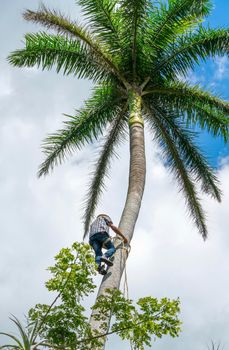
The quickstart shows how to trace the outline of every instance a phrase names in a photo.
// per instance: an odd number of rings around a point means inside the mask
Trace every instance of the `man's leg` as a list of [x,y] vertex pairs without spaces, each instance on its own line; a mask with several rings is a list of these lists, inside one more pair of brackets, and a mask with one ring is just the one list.
[[102,246],[101,242],[99,242],[94,238],[92,238],[89,243],[90,243],[90,244],[95,252],[95,261],[99,268],[101,262],[102,252]]
[[108,258],[112,256],[115,252],[116,250],[114,245],[112,241],[111,242],[111,238],[105,245],[107,249],[106,253],[104,255]]

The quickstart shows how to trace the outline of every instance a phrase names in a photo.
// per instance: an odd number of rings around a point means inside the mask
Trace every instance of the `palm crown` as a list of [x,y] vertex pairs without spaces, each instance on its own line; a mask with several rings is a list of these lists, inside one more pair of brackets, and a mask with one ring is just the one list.
[[220,201],[220,192],[216,176],[194,143],[193,125],[206,130],[215,136],[222,136],[226,142],[228,138],[228,118],[229,104],[198,86],[192,86],[183,80],[190,70],[198,63],[210,56],[229,54],[229,29],[212,29],[202,25],[202,20],[211,12],[211,0],[170,0],[166,1],[142,0],[79,0],[87,23],[82,26],[56,11],[50,10],[43,6],[36,12],[28,10],[23,14],[26,20],[36,22],[56,31],[56,35],[43,32],[25,35],[25,48],[14,52],[8,58],[10,63],[16,66],[39,66],[43,69],[50,69],[55,65],[58,73],[61,69],[66,74],[72,74],[79,78],[87,78],[93,81],[95,86],[91,97],[74,116],[68,116],[63,128],[45,139],[43,147],[46,157],[39,170],[39,176],[45,175],[56,165],[64,160],[66,156],[102,135],[106,137],[97,162],[88,192],[84,219],[86,232],[104,185],[104,181],[117,145],[123,138],[128,127],[129,111],[133,90],[141,99],[142,122],[147,123],[154,138],[159,144],[167,165],[173,172],[185,196],[188,207],[201,234],[205,239],[207,232],[204,215],[197,193],[196,182],[200,182],[202,191],[210,195]]

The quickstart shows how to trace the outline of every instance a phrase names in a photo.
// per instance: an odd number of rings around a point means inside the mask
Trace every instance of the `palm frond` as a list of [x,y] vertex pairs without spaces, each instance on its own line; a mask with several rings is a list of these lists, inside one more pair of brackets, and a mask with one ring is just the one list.
[[120,24],[120,28],[122,39],[122,46],[124,54],[122,57],[122,70],[125,71],[125,76],[129,76],[128,77],[130,81],[136,81],[137,75],[143,68],[140,63],[142,62],[144,54],[144,34],[148,25],[148,14],[152,9],[152,5],[150,0],[132,0],[131,2],[127,0],[120,0],[120,16],[122,20]]
[[207,161],[194,143],[193,139],[196,133],[190,131],[184,128],[184,126],[180,120],[179,115],[169,112],[171,113],[166,112],[159,106],[154,104],[151,108],[156,113],[163,118],[163,123],[167,130],[170,130],[170,134],[176,146],[185,166],[185,167],[195,180],[196,182],[200,182],[202,191],[205,193],[210,195],[217,200],[221,202],[221,191],[218,187],[219,182],[213,170],[209,166]]
[[26,34],[26,48],[11,53],[8,59],[12,65],[20,67],[30,67],[37,66],[43,69],[50,69],[55,66],[58,73],[62,68],[64,74],[73,74],[80,78],[87,78],[92,79],[95,81],[108,79],[112,79],[112,73],[110,69],[106,64],[104,65],[84,47],[77,41],[57,35],[51,35],[44,33],[39,33],[35,34]]
[[229,103],[226,101],[224,101],[211,93],[202,89],[199,85],[191,85],[186,82],[176,81],[174,82],[169,82],[159,87],[155,87],[151,89],[149,86],[149,91],[145,91],[144,95],[149,94],[159,96],[163,95],[174,96],[178,98],[185,98],[191,101],[189,102],[195,104],[196,102],[208,105],[213,108],[217,108],[223,112],[227,115],[229,115]]
[[[182,192],[184,194],[189,211],[200,233],[205,240],[207,237],[207,229],[205,221],[205,216],[198,197],[194,182],[193,181],[192,174],[189,174],[187,167],[184,162],[184,160],[177,145],[174,141],[173,136],[170,129],[168,129],[168,125],[164,122],[165,118],[166,111],[164,110],[161,116],[162,110],[161,108],[160,111],[153,106],[147,106],[144,102],[146,117],[150,125],[155,138],[159,143],[164,155],[167,165],[174,174]],[[189,156],[189,161],[193,160]]]
[[112,157],[116,156],[115,148],[123,139],[125,135],[124,128],[128,119],[125,115],[127,110],[127,104],[125,104],[119,108],[118,114],[114,120],[111,124],[106,136],[105,141],[102,147],[99,157],[95,163],[95,169],[92,175],[85,203],[84,224],[84,239],[88,232],[89,226],[95,210],[98,204],[99,199],[102,192],[105,186],[104,180],[107,175],[109,170]]
[[49,9],[42,3],[37,11],[29,10],[27,9],[23,14],[23,18],[28,21],[38,24],[40,24],[48,29],[54,29],[58,34],[62,34],[82,40],[86,44],[93,46],[93,42],[95,39],[91,34],[86,27],[80,25],[75,21],[71,21],[71,19],[63,14],[58,10],[53,10]]
[[92,98],[86,101],[85,106],[74,116],[68,116],[69,120],[64,123],[64,128],[49,136],[43,141],[43,150],[47,157],[40,167],[38,174],[39,177],[45,175],[57,165],[63,161],[67,156],[72,154],[76,150],[81,149],[86,143],[90,143],[93,139],[97,139],[109,121],[111,122],[119,109],[120,104],[122,104],[123,98],[119,93],[119,91],[115,89],[110,85],[103,85],[96,88]]
[[119,53],[121,48],[120,43],[121,38],[120,37],[119,25],[120,23],[120,17],[117,12],[117,8],[118,0],[79,0],[79,4],[82,8],[82,11],[89,23],[90,28],[92,28],[93,33],[98,37],[100,41],[107,45],[108,45],[109,50],[112,54]]
[[130,45],[132,52],[131,54],[132,60],[133,79],[135,82],[137,71],[136,73],[137,67],[137,60],[139,55],[141,55],[141,48],[142,44],[141,42],[143,38],[143,33],[146,28],[147,24],[148,14],[151,8],[151,2],[147,0],[133,0],[131,3],[127,0],[123,0],[121,6],[124,11],[124,18],[128,19],[128,23],[127,27],[127,31],[126,36],[127,34],[132,45]]
[[26,20],[41,24],[49,29],[54,29],[60,34],[64,34],[74,38],[77,38],[80,42],[83,49],[99,63],[104,66],[116,76],[124,85],[127,83],[122,75],[118,69],[114,60],[114,58],[100,40],[98,35],[96,36],[89,32],[88,28],[84,26],[77,24],[77,22],[71,20],[62,14],[58,11],[48,9],[42,4],[38,11],[34,11],[28,10],[24,13],[24,17]]
[[182,75],[186,76],[187,72],[194,69],[195,64],[200,64],[201,60],[204,61],[209,57],[214,57],[218,55],[220,56],[229,54],[229,29],[211,29],[200,26],[198,31],[193,33],[191,32],[178,38],[176,42],[171,44],[165,54],[154,66],[151,72],[152,76],[158,74],[166,79],[173,79],[177,77],[177,75]]
[[151,20],[152,26],[148,32],[148,36],[147,41],[151,48],[151,57],[157,58],[161,56],[161,52],[167,47],[167,45],[176,40],[177,36],[185,33],[186,31],[199,23],[201,19],[209,13],[212,7],[212,2],[209,0],[171,0],[167,2],[160,1],[158,6],[156,6],[151,16]]
[[224,101],[207,91],[205,91],[197,85],[191,86],[187,83],[176,81],[178,82],[171,82],[148,90],[144,94],[159,102],[162,105],[166,105],[169,109],[177,110],[179,114],[182,113],[185,117],[187,124],[192,125],[198,124],[202,129],[206,129],[214,135],[212,136],[219,136],[223,137],[226,143],[229,135],[228,131],[229,121],[228,114],[229,116],[229,106],[228,102]]
[[206,130],[210,133],[215,137],[222,137],[225,143],[229,141],[229,119],[222,112],[217,110],[218,109],[213,109],[206,105],[197,104],[194,110],[192,110],[191,106],[186,110],[187,116],[187,124],[193,125],[197,125],[201,130]]

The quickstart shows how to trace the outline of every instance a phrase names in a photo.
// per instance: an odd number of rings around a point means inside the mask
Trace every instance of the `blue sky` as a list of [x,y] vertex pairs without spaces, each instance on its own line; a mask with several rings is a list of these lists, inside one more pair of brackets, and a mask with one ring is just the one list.
[[[229,100],[229,60],[224,57],[224,58],[214,60],[210,59],[206,63],[202,63],[201,65],[196,67],[195,71],[194,82],[206,87],[207,88],[216,93],[225,100]],[[198,142],[204,153],[208,157],[209,161],[212,166],[217,167],[220,165],[220,159],[229,155],[229,145],[224,143],[222,139],[218,138],[214,138],[210,136],[207,132],[201,132]],[[214,8],[211,15],[207,19],[205,24],[209,23],[211,27],[224,27],[228,26],[229,22],[229,0],[214,0]]]

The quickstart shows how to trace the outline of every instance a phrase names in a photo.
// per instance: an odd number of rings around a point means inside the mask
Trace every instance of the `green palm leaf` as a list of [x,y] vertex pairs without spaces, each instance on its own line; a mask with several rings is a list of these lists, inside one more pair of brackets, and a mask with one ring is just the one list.
[[95,38],[88,30],[85,26],[79,25],[76,21],[72,21],[64,15],[59,11],[53,10],[48,9],[45,5],[41,4],[39,10],[35,11],[30,10],[26,10],[23,14],[24,19],[28,21],[42,25],[48,29],[54,29],[58,34],[62,34],[81,40],[81,43],[87,44],[89,47],[94,48],[95,44],[99,45]]
[[122,29],[123,43],[125,47],[125,53],[127,61],[123,64],[124,66],[129,65],[129,67],[132,67],[130,72],[130,79],[136,82],[137,74],[138,60],[143,52],[142,48],[143,46],[143,34],[147,27],[147,15],[150,11],[151,7],[151,2],[148,0],[132,0],[131,2],[127,0],[121,0],[120,3],[120,11],[123,22]]
[[71,74],[75,75],[79,78],[89,78],[95,81],[105,79],[109,80],[112,76],[112,73],[108,66],[103,64],[93,55],[77,41],[59,36],[50,35],[45,33],[40,33],[36,34],[26,34],[26,48],[24,49],[13,52],[8,58],[9,62],[15,66],[22,67],[32,67],[36,65],[42,67],[42,69],[50,69],[56,65],[57,73],[62,69],[64,74]]
[[188,71],[194,69],[195,64],[199,64],[201,60],[205,61],[209,57],[221,56],[229,53],[229,33],[228,29],[212,29],[200,27],[197,33],[190,33],[179,38],[178,38],[176,42],[171,44],[168,50],[166,50],[165,54],[154,66],[151,72],[152,75],[159,74],[167,79],[172,79],[180,74],[186,75]]
[[195,135],[195,133],[185,129],[177,114],[165,111],[159,106],[154,106],[150,108],[153,109],[154,113],[162,117],[163,119],[163,124],[169,131],[172,138],[178,150],[179,154],[182,159],[186,169],[194,178],[196,182],[200,182],[203,192],[210,195],[219,201],[221,201],[221,192],[218,186],[218,181],[216,176],[213,171],[209,166],[207,160],[202,156],[200,151],[197,147],[193,142],[193,138]]
[[[87,27],[77,24],[75,21],[73,22],[68,18],[60,13],[59,11],[51,10],[47,9],[44,5],[41,5],[40,10],[36,11],[27,10],[24,14],[24,18],[29,21],[41,24],[47,28],[56,30],[60,34],[66,35],[71,37],[76,38],[80,41],[82,49],[82,55],[86,50],[86,54],[92,58],[92,62],[94,59],[100,65],[106,67],[106,70],[111,72],[113,74],[121,81],[125,84],[127,83],[124,77],[118,69],[115,62],[113,52],[109,52],[98,36],[88,30],[88,25]],[[111,38],[111,43],[117,43],[117,38]],[[108,15],[107,13],[108,9],[104,7],[104,11],[106,11],[106,15]],[[103,5],[106,7],[111,5],[107,4]],[[100,3],[102,7],[101,1],[97,2]]]
[[[146,117],[150,124],[152,132],[155,138],[159,143],[166,161],[167,166],[169,167],[174,174],[182,192],[184,195],[190,214],[203,238],[207,239],[207,228],[205,222],[205,216],[199,200],[193,179],[193,173],[194,171],[201,181],[204,177],[208,177],[208,185],[204,184],[201,188],[206,191],[211,190],[211,194],[215,196],[221,196],[219,191],[214,183],[215,177],[208,171],[199,155],[198,159],[194,159],[193,155],[188,158],[185,163],[183,156],[187,151],[185,148],[188,141],[184,140],[184,144],[182,150],[179,144],[179,147],[172,136],[174,136],[171,132],[171,128],[168,128],[167,121],[165,117],[167,111],[157,108],[145,106]],[[195,169],[192,168],[195,160]],[[187,168],[189,163],[191,170]],[[194,151],[194,155],[196,154],[195,150],[191,150]],[[171,119],[171,115],[167,117]]]
[[189,101],[193,104],[197,102],[208,105],[213,108],[220,110],[229,116],[229,103],[218,98],[214,95],[207,91],[205,91],[198,85],[192,86],[186,82],[175,81],[177,82],[171,82],[164,84],[164,86],[149,88],[149,91],[146,91],[142,94],[146,95],[147,94],[161,96],[167,95],[168,96],[174,96],[178,98],[184,98]]
[[119,109],[120,104],[122,104],[122,98],[117,91],[112,86],[104,85],[95,89],[95,92],[91,99],[86,102],[85,107],[78,111],[77,116],[68,116],[70,119],[64,123],[65,127],[54,134],[47,137],[43,143],[43,150],[47,157],[40,167],[38,175],[40,176],[48,174],[49,171],[53,169],[54,165],[61,163],[66,156],[70,155],[77,149],[79,149],[87,143],[89,143],[96,139],[101,134],[107,123],[112,121]]
[[159,55],[161,51],[166,48],[166,46],[172,42],[180,35],[184,33],[195,25],[199,23],[200,19],[205,16],[211,11],[212,5],[210,0],[169,0],[167,4],[163,1],[159,1],[159,6],[155,7],[151,17],[152,25],[152,29],[149,30],[147,41],[151,48],[151,57],[155,57]]
[[95,163],[95,169],[92,174],[91,181],[89,185],[87,196],[85,204],[84,223],[84,239],[88,232],[89,226],[95,210],[98,204],[99,198],[102,192],[105,187],[104,179],[108,174],[112,157],[117,156],[115,151],[115,147],[121,142],[125,135],[124,131],[128,119],[127,112],[127,106],[126,104],[118,110],[117,116],[111,124],[106,137],[99,156]]
[[178,111],[178,115],[183,114],[187,124],[192,127],[196,124],[202,128],[207,130],[215,136],[222,136],[226,143],[228,139],[229,113],[229,104],[207,91],[202,90],[198,85],[194,86],[190,86],[188,83],[180,82],[170,82],[159,88],[155,87],[145,92],[147,98],[156,99],[161,105],[165,105],[171,109]]
[[216,137],[222,137],[225,143],[227,143],[229,138],[228,128],[229,124],[229,119],[224,117],[226,116],[218,110],[216,109],[209,108],[209,106],[207,105],[203,105],[197,104],[193,110],[192,110],[190,105],[187,109],[187,115],[188,117],[187,124],[192,126],[194,125],[198,125],[202,130],[206,130]]
[[[121,46],[120,39],[120,33],[119,29],[120,23],[120,17],[117,10],[118,0],[80,0],[79,3],[81,6],[84,14],[89,23],[91,28],[93,32],[99,39],[102,43],[103,41],[105,45],[108,45],[109,50],[112,54],[113,58],[115,53],[120,53]],[[119,56],[115,56],[117,58]]]

